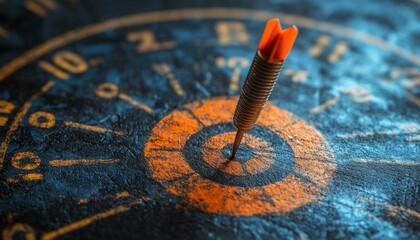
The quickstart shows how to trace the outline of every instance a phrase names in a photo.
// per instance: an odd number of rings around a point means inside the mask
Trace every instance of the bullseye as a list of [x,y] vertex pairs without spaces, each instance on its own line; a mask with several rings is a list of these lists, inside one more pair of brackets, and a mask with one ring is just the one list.
[[287,143],[275,133],[263,127],[258,126],[247,134],[244,144],[241,144],[241,150],[234,159],[230,159],[230,154],[232,145],[231,140],[235,137],[234,133],[235,129],[231,123],[216,123],[209,126],[201,128],[198,132],[190,136],[182,150],[186,161],[190,167],[202,177],[214,182],[224,185],[228,185],[240,187],[259,187],[279,181],[286,177],[293,172],[293,162],[294,158],[293,151]]
[[[224,172],[230,174],[237,176],[255,175],[266,171],[274,162],[276,155],[273,148],[269,146],[269,143],[259,138],[248,135],[244,137],[243,142],[244,145],[251,150],[252,157],[247,159],[247,156],[237,156],[237,160],[229,161],[229,155],[223,154],[222,150],[228,145],[235,136],[235,132],[230,132],[211,137],[204,146],[202,153],[204,161],[211,166]],[[266,151],[254,151],[253,146],[264,146]]]
[[196,209],[204,212],[240,216],[261,215],[271,213],[283,214],[317,200],[327,185],[336,167],[334,156],[325,139],[312,127],[287,111],[268,103],[261,115],[254,130],[244,136],[243,147],[247,149],[234,160],[229,160],[226,152],[235,136],[234,129],[230,122],[237,102],[237,98],[214,98],[209,100],[191,103],[184,106],[185,110],[172,112],[163,118],[154,128],[145,146],[144,153],[153,178],[164,186],[167,192],[177,196],[186,203],[186,207]]
[[218,135],[210,138],[208,142],[204,146],[202,153],[204,161],[211,166],[226,173],[238,176],[254,175],[266,171],[274,162],[275,154],[274,149],[270,147],[268,143],[257,137],[249,136],[249,135],[244,138],[244,145],[252,150],[253,150],[253,146],[266,146],[267,151],[262,151],[252,152],[253,157],[249,159],[242,159],[245,157],[238,156],[237,160],[229,161],[229,156],[223,155],[222,151],[224,147],[228,145],[235,136],[235,132],[231,132]]

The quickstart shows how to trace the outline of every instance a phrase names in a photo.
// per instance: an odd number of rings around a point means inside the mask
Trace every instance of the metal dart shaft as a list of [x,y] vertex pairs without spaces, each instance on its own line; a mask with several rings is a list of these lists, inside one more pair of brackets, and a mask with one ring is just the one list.
[[235,139],[231,158],[234,158],[245,131],[252,129],[267,101],[276,82],[279,73],[284,61],[271,63],[263,59],[257,51],[244,84],[235,112],[233,119],[233,123],[238,130]]
[[233,123],[238,130],[234,142],[230,160],[234,158],[239,147],[245,131],[252,129],[256,122],[261,112],[265,106],[276,82],[279,73],[286,58],[292,47],[297,34],[297,28],[293,26],[287,29],[281,30],[279,19],[270,19],[267,23],[263,36],[260,42],[259,48],[254,58],[246,78],[235,112],[233,119]]

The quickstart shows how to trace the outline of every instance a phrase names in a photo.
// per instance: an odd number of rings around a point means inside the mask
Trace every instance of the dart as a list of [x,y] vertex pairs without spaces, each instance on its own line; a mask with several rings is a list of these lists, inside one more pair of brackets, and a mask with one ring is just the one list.
[[298,29],[294,25],[286,29],[282,30],[279,19],[270,19],[267,23],[261,39],[259,46],[249,70],[238,101],[233,119],[233,122],[237,130],[230,159],[234,158],[239,147],[245,131],[252,129],[262,110],[263,110],[276,82],[278,75],[282,67],[284,62],[291,50],[298,33]]
[[351,5],[342,1],[247,1],[201,0],[194,4],[189,0],[136,1],[132,0],[112,1],[40,0],[0,1],[0,239],[104,239],[206,239],[341,239],[347,236],[357,239],[420,239],[420,120],[420,57],[418,32],[420,0],[390,0],[382,5],[377,1],[353,0]]

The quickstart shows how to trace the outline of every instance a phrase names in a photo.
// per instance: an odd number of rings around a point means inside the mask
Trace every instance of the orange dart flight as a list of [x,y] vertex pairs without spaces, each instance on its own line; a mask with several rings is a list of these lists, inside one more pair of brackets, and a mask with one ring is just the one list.
[[279,19],[270,19],[267,23],[262,37],[259,46],[259,50],[263,58],[269,61],[284,61],[287,57],[292,48],[298,33],[298,29],[294,25],[284,30],[282,30]]

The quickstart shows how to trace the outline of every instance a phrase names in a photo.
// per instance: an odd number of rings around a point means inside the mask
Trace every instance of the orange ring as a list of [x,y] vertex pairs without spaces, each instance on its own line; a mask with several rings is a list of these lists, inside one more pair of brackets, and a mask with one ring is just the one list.
[[287,111],[278,108],[269,102],[258,120],[257,124],[277,134],[288,143],[294,154],[294,173],[279,181],[259,187],[241,187],[224,185],[210,181],[194,171],[189,165],[183,155],[182,150],[189,138],[205,127],[221,123],[231,122],[238,98],[214,98],[200,102],[195,102],[185,105],[186,111],[175,111],[164,117],[153,129],[144,149],[144,153],[153,178],[167,187],[166,191],[183,199],[192,207],[208,213],[215,213],[239,216],[247,216],[274,213],[286,213],[316,200],[327,185],[336,167],[334,156],[325,139],[312,127],[302,120],[297,118]]

